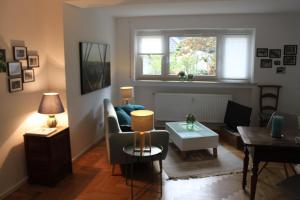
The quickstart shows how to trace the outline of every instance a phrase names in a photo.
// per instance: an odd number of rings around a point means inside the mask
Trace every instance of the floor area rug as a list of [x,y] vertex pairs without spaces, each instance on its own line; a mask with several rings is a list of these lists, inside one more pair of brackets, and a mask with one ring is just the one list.
[[243,166],[243,161],[221,145],[218,146],[218,156],[214,157],[212,154],[212,149],[199,150],[195,151],[188,152],[187,156],[184,158],[180,155],[180,151],[175,145],[171,144],[169,146],[169,151],[166,159],[163,163],[163,169],[170,179],[180,179],[189,178],[204,177],[229,174],[240,172],[242,172]]

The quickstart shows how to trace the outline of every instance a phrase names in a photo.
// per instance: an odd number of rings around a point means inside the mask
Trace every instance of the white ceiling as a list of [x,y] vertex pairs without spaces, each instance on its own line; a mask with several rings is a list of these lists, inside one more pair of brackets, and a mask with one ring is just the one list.
[[128,16],[144,16],[167,15],[184,15],[207,14],[219,14],[252,13],[267,13],[296,12],[300,12],[300,0],[65,0],[65,2],[74,6],[82,8],[98,8],[115,16],[121,17]]

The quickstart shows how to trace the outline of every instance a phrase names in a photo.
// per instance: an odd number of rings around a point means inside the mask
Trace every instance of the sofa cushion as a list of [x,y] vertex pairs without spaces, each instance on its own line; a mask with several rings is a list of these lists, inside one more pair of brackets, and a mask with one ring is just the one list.
[[133,111],[138,110],[144,110],[145,108],[145,107],[141,105],[129,104],[125,104],[127,105],[123,105],[119,107],[122,108],[130,117],[130,113]]
[[129,115],[120,107],[115,107],[115,109],[120,126],[121,125],[130,125],[131,123],[131,119],[130,115]]

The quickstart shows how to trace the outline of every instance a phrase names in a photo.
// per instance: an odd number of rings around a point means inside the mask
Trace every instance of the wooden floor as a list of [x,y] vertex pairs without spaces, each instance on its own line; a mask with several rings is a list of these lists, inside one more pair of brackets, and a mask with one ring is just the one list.
[[[94,147],[73,164],[74,174],[66,178],[55,187],[51,188],[26,184],[13,194],[6,198],[6,200],[73,200],[125,200],[130,199],[130,187],[125,184],[124,176],[111,176],[111,167],[107,161],[105,144],[103,140],[100,144]],[[149,175],[147,166],[143,165],[137,167],[136,171],[138,171],[136,178],[134,191],[135,195],[135,199],[143,199],[188,200],[238,200],[249,199],[248,193],[249,187],[245,193],[241,188],[241,174],[230,175],[182,180],[167,180],[168,178],[164,173],[163,178],[163,195],[160,199],[160,194],[156,192],[145,192],[145,188],[158,191],[159,187],[158,180],[160,179],[155,180],[155,185],[150,184],[149,177],[143,177],[142,173]],[[275,184],[285,179],[284,170],[281,164],[270,164],[262,173],[259,177],[256,199],[275,200],[293,199],[276,186]],[[227,145],[224,146],[242,159],[243,153]],[[120,168],[116,171],[120,173]]]

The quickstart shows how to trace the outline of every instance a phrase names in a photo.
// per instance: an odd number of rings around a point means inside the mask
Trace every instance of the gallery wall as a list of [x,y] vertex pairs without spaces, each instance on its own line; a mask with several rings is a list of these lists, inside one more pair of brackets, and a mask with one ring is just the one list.
[[82,9],[67,5],[64,5],[64,36],[66,69],[67,95],[69,118],[69,123],[71,134],[71,146],[73,158],[77,158],[80,155],[103,136],[103,99],[111,97],[112,86],[83,95],[81,95],[80,88],[80,71],[79,48],[79,41],[87,41],[105,43],[109,44],[111,48],[111,66],[112,84],[116,82],[114,75],[114,60],[113,56],[114,46],[114,21],[112,17],[94,9]]
[[285,74],[276,74],[274,67],[270,69],[263,69],[259,67],[259,58],[254,58],[254,78],[253,83],[245,87],[238,84],[224,86],[224,84],[216,84],[212,85],[199,83],[198,85],[181,84],[149,83],[145,82],[133,81],[132,72],[133,68],[131,64],[132,60],[131,54],[132,50],[132,33],[137,29],[184,29],[217,28],[223,29],[232,28],[253,28],[256,30],[255,41],[255,47],[264,48],[280,48],[283,50],[283,44],[297,44],[299,50],[300,40],[300,27],[294,24],[295,20],[300,20],[300,15],[296,13],[294,14],[244,14],[212,15],[178,16],[144,17],[117,18],[116,23],[116,46],[117,78],[119,81],[119,86],[126,85],[135,85],[136,102],[144,104],[149,108],[154,109],[154,95],[158,92],[180,92],[184,93],[188,92],[197,93],[228,93],[233,95],[233,100],[243,104],[248,105],[254,108],[252,120],[257,123],[258,117],[258,90],[256,84],[278,84],[283,86],[280,95],[279,106],[279,110],[300,115],[300,93],[295,91],[300,91],[300,82],[299,75],[300,73],[299,52],[296,66],[288,66]]

